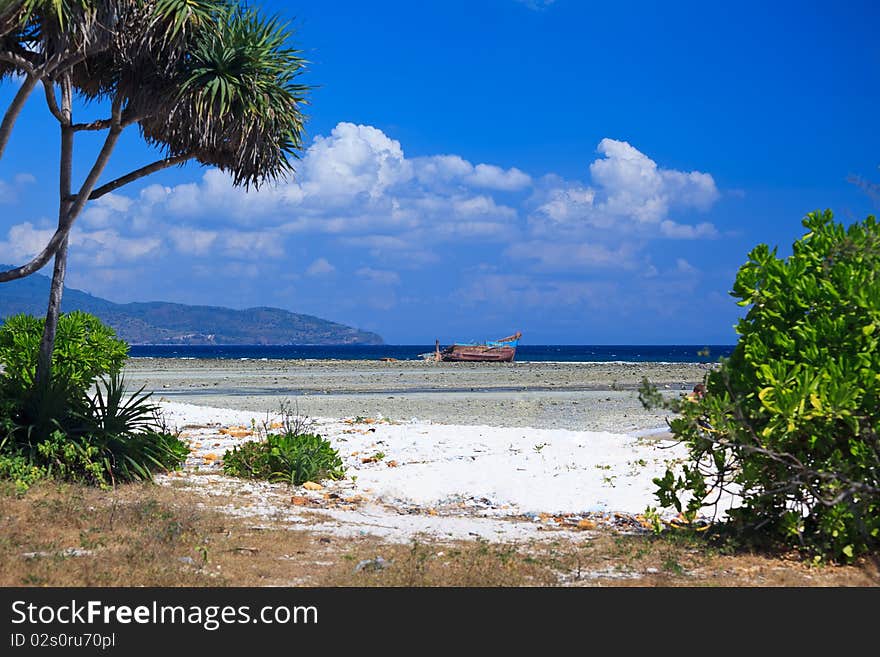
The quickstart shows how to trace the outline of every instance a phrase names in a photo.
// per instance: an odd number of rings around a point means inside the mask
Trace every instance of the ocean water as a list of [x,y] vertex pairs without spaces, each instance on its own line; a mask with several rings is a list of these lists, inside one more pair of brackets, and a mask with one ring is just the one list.
[[[423,354],[435,351],[433,345],[338,345],[328,346],[306,345],[274,345],[270,346],[252,345],[205,346],[177,345],[132,345],[130,351],[131,357],[154,358],[267,359],[323,359],[346,360],[378,360],[384,358],[393,358],[397,360],[421,360]],[[520,344],[517,349],[515,360],[519,362],[610,362],[614,361],[631,362],[715,362],[722,357],[728,357],[734,349],[734,345],[528,345]]]

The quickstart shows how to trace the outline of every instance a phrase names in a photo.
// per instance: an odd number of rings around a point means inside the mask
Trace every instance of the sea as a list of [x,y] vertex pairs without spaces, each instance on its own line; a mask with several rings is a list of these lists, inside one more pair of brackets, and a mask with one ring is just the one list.
[[[207,345],[131,345],[130,357],[146,358],[269,360],[275,359],[290,360],[379,360],[385,358],[400,360],[422,360],[423,355],[435,351],[433,345]],[[730,356],[735,345],[521,345],[517,347],[515,360],[519,362],[672,362],[711,363]]]

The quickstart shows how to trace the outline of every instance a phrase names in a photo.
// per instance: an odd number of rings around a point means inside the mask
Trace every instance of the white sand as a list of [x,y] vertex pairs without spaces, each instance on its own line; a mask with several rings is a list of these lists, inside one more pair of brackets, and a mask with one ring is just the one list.
[[[663,474],[668,460],[686,456],[682,445],[638,436],[603,432],[446,425],[418,422],[391,424],[380,420],[368,423],[316,417],[316,430],[331,441],[344,461],[348,472],[344,481],[324,481],[325,490],[310,492],[280,484],[245,482],[221,476],[200,477],[205,471],[222,475],[221,459],[226,450],[254,437],[219,434],[220,427],[248,427],[273,419],[262,414],[162,401],[163,414],[169,426],[182,429],[193,450],[184,475],[207,494],[230,496],[227,512],[264,517],[302,525],[302,507],[290,506],[290,495],[310,495],[316,499],[331,491],[343,496],[359,495],[363,501],[355,508],[307,509],[325,519],[313,528],[341,534],[373,534],[400,541],[423,533],[454,538],[481,537],[507,540],[532,536],[539,530],[546,531],[546,515],[584,517],[588,514],[639,514],[656,503],[652,478]],[[364,464],[361,459],[383,453],[379,460]],[[242,503],[235,491],[246,493]]]

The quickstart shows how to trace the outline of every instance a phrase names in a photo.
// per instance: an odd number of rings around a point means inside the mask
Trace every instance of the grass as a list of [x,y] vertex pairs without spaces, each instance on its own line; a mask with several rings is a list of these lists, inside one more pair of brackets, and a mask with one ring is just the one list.
[[[228,516],[210,508],[213,501],[183,487],[138,483],[101,491],[79,485],[40,483],[22,495],[0,482],[0,586],[393,586],[397,587],[438,586],[880,586],[880,562],[865,558],[856,565],[815,567],[790,555],[772,555],[735,551],[723,543],[709,542],[705,535],[692,532],[665,532],[661,535],[622,533],[612,529],[601,529],[580,541],[548,539],[518,543],[499,543],[483,541],[444,541],[423,537],[406,544],[389,543],[370,536],[340,538],[307,529],[293,530],[281,523]],[[382,563],[378,566],[357,568],[361,562]]]

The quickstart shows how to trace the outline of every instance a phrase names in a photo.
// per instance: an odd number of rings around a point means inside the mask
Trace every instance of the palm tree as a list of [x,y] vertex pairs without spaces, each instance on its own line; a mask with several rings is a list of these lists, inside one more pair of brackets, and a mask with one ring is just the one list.
[[[88,202],[159,170],[194,160],[230,173],[236,186],[255,187],[293,173],[291,162],[302,148],[307,87],[297,81],[305,66],[300,51],[287,46],[291,32],[275,18],[268,18],[231,0],[0,0],[0,79],[13,74],[25,78],[0,124],[0,158],[22,105],[39,82],[43,84],[47,105],[60,126],[59,212],[57,229],[42,251],[24,265],[0,273],[0,282],[17,279],[39,270],[54,257],[54,267],[36,382],[48,382],[66,268],[69,231]],[[98,184],[122,131],[136,124],[142,137],[162,154],[159,159],[114,180]],[[106,132],[101,150],[77,193],[73,193],[71,174],[75,135],[82,131]],[[83,123],[73,121],[73,95],[109,106],[108,117]]]

